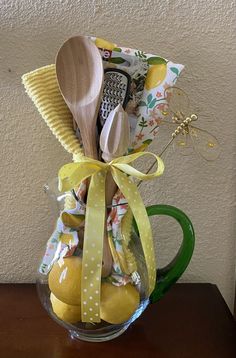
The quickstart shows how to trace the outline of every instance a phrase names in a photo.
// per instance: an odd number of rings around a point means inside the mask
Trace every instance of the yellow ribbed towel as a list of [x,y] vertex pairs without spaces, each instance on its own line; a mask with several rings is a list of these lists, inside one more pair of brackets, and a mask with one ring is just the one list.
[[72,116],[60,92],[59,87],[57,82],[55,66],[56,65],[52,64],[33,71],[22,76],[22,81],[28,95],[31,98],[42,117],[53,133],[67,151],[72,154],[79,154],[83,155],[82,149],[73,129]]

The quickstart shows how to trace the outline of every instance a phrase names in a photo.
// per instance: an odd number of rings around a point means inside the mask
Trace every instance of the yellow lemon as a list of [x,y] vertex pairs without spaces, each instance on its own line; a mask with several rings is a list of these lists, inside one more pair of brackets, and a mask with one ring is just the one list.
[[66,234],[62,233],[60,236],[60,241],[65,244],[68,245],[72,244],[70,243],[74,241],[73,236],[70,234]]
[[96,38],[95,43],[97,47],[105,49],[112,51],[116,46],[115,44],[108,41],[104,39],[100,38]]
[[81,320],[81,309],[80,305],[69,305],[61,301],[52,293],[51,292],[50,298],[52,306],[53,311],[57,317],[65,322],[71,323],[75,323]]
[[123,286],[116,286],[110,283],[104,282],[106,283],[102,283],[101,290],[101,298],[100,311],[101,319],[109,323],[114,324],[119,324],[124,322],[128,320],[134,313],[138,307],[140,302],[139,294],[135,287],[130,284]]
[[51,291],[57,298],[65,303],[72,305],[76,305],[80,304],[81,300],[81,281],[82,261],[80,257],[75,256],[71,256],[63,259],[62,264],[60,261],[60,265],[57,261],[53,266],[49,274],[48,281],[49,287]]
[[166,76],[167,68],[167,67],[166,63],[160,63],[162,64],[153,65],[148,69],[147,76],[145,82],[145,88],[148,90],[152,89],[160,85],[164,80]]
[[64,212],[63,212],[61,216],[62,221],[64,225],[68,227],[76,230],[76,229],[80,227],[80,226],[83,222],[85,218],[84,215],[75,215]]

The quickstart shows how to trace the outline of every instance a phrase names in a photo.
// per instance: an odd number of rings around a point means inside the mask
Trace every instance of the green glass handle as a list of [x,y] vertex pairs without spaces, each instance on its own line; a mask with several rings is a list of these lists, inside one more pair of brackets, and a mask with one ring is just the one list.
[[186,214],[177,208],[167,205],[154,205],[146,208],[148,216],[159,215],[164,215],[172,217],[177,220],[181,227],[183,232],[183,238],[182,243],[177,254],[169,264],[163,268],[157,270],[157,280],[155,288],[150,297],[150,301],[153,303],[161,299],[170,288],[181,276],[183,274],[189,263],[193,253],[195,241],[195,238],[193,226],[190,220],[186,215]]

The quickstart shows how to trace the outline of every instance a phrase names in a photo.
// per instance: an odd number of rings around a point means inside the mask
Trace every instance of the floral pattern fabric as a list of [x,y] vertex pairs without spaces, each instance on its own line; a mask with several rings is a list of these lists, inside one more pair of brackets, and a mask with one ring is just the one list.
[[101,52],[103,59],[108,63],[110,67],[118,67],[128,71],[134,66],[138,66],[138,62],[142,63],[141,69],[135,76],[135,80],[133,84],[138,90],[132,89],[134,93],[139,93],[136,97],[131,99],[128,104],[126,109],[134,132],[132,141],[130,145],[129,152],[144,150],[158,134],[159,123],[164,119],[168,106],[168,97],[165,93],[166,89],[174,86],[184,66],[180,64],[176,64],[162,57],[144,52],[140,50],[117,46],[117,45],[103,39],[91,37]]

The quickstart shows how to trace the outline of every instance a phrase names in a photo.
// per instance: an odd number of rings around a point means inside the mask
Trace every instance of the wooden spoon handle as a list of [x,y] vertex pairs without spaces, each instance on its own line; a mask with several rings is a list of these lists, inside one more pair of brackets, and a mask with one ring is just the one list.
[[118,188],[113,178],[111,173],[109,172],[108,172],[106,180],[106,187],[105,191],[106,199],[106,205],[109,206],[112,204],[112,200]]
[[106,277],[110,275],[112,268],[113,261],[109,244],[107,230],[107,224],[106,226],[107,220],[107,216],[106,214],[105,223],[105,231],[103,245],[103,254],[102,273],[102,277]]
[[[111,272],[112,268],[113,260],[112,256],[108,239],[106,224],[107,220],[107,216],[106,214],[105,223],[105,233],[104,237],[103,256],[103,257],[102,277],[108,276]],[[105,194],[106,196],[106,206],[111,206],[113,197],[117,190],[117,186],[110,172],[108,172],[106,180],[106,190]]]
[[98,106],[96,102],[92,101],[89,105],[85,105],[80,107],[80,111],[77,111],[74,118],[78,126],[82,140],[85,155],[88,157],[95,159],[98,159],[97,144],[97,134],[96,121],[89,121],[89,119],[92,115],[96,118],[97,118],[98,112]]

